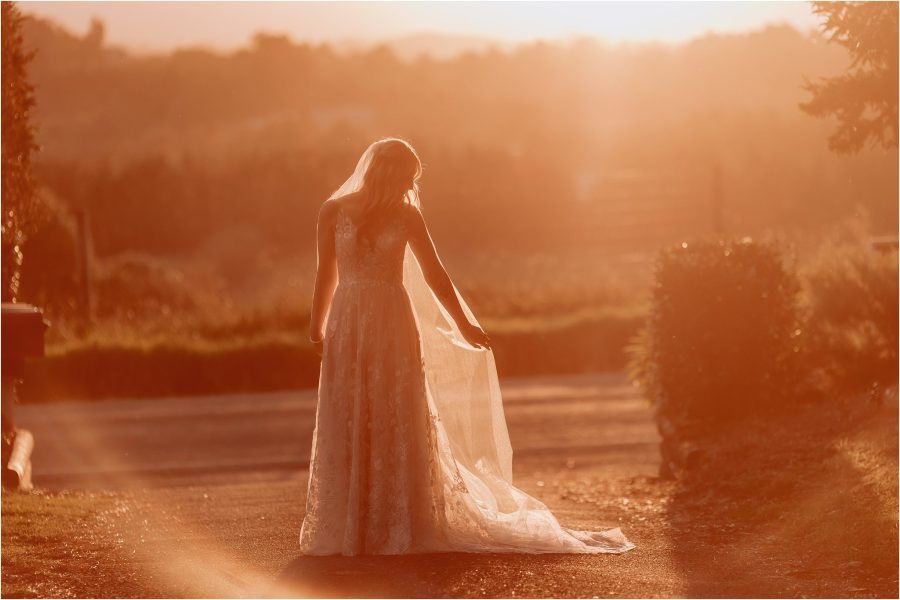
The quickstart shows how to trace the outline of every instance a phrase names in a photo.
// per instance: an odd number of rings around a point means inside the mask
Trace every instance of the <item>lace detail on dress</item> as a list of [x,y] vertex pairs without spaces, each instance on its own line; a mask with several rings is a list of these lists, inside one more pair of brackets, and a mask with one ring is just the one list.
[[402,221],[390,221],[373,239],[361,235],[357,226],[342,207],[339,207],[335,231],[335,246],[340,282],[344,284],[387,285],[402,285],[403,259],[407,241],[407,233]]

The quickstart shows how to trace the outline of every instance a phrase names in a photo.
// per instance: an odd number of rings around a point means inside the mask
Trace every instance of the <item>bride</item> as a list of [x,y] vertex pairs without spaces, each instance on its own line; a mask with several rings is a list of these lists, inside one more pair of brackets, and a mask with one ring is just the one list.
[[457,292],[438,257],[419,208],[417,183],[423,169],[414,148],[401,139],[383,139],[368,146],[349,179],[321,206],[317,225],[318,265],[311,316],[311,340],[322,357],[317,411],[312,443],[306,514],[300,532],[300,548],[308,555],[399,554],[437,552],[620,553],[634,548],[618,528],[597,533],[564,529],[543,503],[513,486],[511,450],[490,342]]

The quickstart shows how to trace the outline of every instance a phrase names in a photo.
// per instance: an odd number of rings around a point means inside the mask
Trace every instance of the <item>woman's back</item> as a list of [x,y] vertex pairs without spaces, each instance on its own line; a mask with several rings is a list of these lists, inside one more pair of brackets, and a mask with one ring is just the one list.
[[348,197],[332,200],[336,203],[335,230],[335,251],[338,268],[339,285],[374,283],[402,284],[403,262],[408,237],[402,210],[397,210],[381,218],[373,218],[364,212],[363,197]]

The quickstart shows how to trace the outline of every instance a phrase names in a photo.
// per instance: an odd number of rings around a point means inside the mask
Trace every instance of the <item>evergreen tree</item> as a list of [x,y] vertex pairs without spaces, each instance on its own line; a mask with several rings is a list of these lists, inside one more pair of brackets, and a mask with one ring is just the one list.
[[807,82],[806,89],[813,94],[813,99],[800,105],[805,112],[817,117],[837,116],[839,128],[829,137],[829,147],[839,153],[856,153],[868,142],[887,148],[896,148],[898,143],[898,2],[813,2],[813,12],[825,19],[823,29],[830,40],[847,48],[851,58],[850,68],[843,74],[828,78],[822,78],[816,83]]
[[24,51],[21,24],[22,16],[14,2],[2,1],[2,251],[2,301],[15,301],[18,294],[22,261],[22,246],[27,236],[38,224],[40,208],[32,175],[31,154],[36,148],[33,129],[30,123],[30,113],[35,104],[32,87],[28,80],[27,66],[33,54]]

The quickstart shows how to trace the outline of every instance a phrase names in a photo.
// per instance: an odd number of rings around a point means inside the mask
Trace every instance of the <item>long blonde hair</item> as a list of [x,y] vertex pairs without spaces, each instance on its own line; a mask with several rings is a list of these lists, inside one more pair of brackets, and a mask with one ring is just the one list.
[[418,181],[422,173],[422,164],[415,150],[407,141],[397,138],[386,138],[373,143],[367,151],[371,151],[371,159],[363,177],[363,186],[367,199],[366,206],[362,212],[363,226],[368,226],[381,221],[392,214],[398,207],[404,204],[418,205]]

